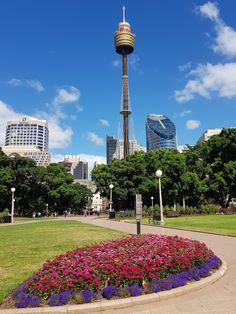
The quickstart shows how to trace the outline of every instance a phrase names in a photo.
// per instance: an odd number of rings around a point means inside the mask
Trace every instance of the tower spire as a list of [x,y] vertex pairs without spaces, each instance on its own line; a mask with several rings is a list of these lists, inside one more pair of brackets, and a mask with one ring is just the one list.
[[123,23],[125,23],[125,6],[122,7],[123,13]]

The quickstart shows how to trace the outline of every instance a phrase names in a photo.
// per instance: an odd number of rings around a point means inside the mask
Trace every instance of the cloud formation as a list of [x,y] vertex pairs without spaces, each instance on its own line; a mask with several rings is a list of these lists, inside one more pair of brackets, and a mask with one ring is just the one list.
[[44,88],[42,84],[39,80],[29,80],[25,79],[21,80],[19,79],[13,78],[7,82],[10,86],[11,85],[15,87],[24,86],[31,88],[32,88],[38,92],[40,92],[44,91]]
[[67,103],[71,103],[76,102],[78,101],[80,97],[80,93],[78,89],[76,87],[72,86],[70,86],[67,91],[65,88],[59,89],[57,90],[57,94],[53,101],[53,104],[56,106]]
[[229,63],[221,64],[221,63],[214,65],[210,63],[204,65],[200,65],[194,70],[190,71],[190,76],[193,76],[193,79],[189,80],[184,88],[185,89],[175,91],[175,97],[178,102],[185,102],[190,100],[194,98],[197,94],[202,96],[206,98],[210,98],[212,92],[216,93],[218,97],[224,97],[231,98],[236,96],[236,63]]
[[17,117],[22,114],[16,112],[12,109],[10,105],[7,104],[0,100],[0,146],[1,146],[5,145],[5,141],[6,125],[7,121]]
[[198,128],[200,125],[201,124],[199,120],[187,120],[186,123],[186,127],[188,130],[192,130]]
[[216,38],[215,38],[213,47],[212,47],[215,52],[218,52],[228,57],[235,57],[236,55],[236,31],[232,28],[231,27],[226,25],[222,19],[220,17],[220,13],[219,9],[216,4],[211,2],[208,2],[199,7],[199,11],[202,16],[210,19],[213,23],[216,34]]
[[97,146],[102,146],[104,145],[104,141],[103,138],[99,137],[96,133],[90,132],[88,134],[88,139]]
[[100,119],[99,121],[102,126],[104,126],[109,127],[109,123],[108,120],[104,119]]
[[192,110],[186,110],[182,111],[179,115],[180,117],[184,117],[192,113]]
[[[209,63],[198,65],[195,69],[191,70],[188,75],[190,78],[183,89],[175,91],[175,97],[177,102],[186,102],[194,99],[196,95],[199,95],[206,98],[211,98],[212,93],[219,97],[232,98],[236,96],[236,62],[220,62],[216,64]],[[220,17],[220,11],[216,4],[211,2],[208,2],[198,7],[198,12],[204,17],[208,18],[213,22],[216,35],[212,48],[214,51],[231,58],[236,57],[236,31],[225,24]]]

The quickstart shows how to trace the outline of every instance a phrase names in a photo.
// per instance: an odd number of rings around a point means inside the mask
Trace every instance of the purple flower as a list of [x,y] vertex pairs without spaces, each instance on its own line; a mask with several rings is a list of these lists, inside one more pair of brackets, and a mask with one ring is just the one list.
[[161,281],[157,280],[154,280],[149,283],[149,288],[151,291],[157,293],[155,292],[160,292],[161,290]]
[[17,300],[15,304],[16,307],[19,308],[36,307],[38,307],[40,305],[40,301],[41,301],[39,297],[31,294],[29,292],[28,294],[23,292],[22,292],[17,295]]
[[52,294],[49,299],[48,304],[51,306],[58,306],[67,304],[72,295],[71,292],[65,292],[67,291],[63,292],[62,292],[58,294]]
[[134,284],[129,287],[128,286],[128,290],[131,296],[137,296],[142,294],[142,289],[137,283],[135,284]]
[[103,297],[107,299],[111,299],[113,296],[117,295],[118,290],[117,289],[117,288],[111,285],[108,286],[104,288],[103,287],[102,293]]
[[82,290],[80,293],[81,296],[85,304],[86,303],[90,303],[96,296],[97,295],[93,292],[89,290]]

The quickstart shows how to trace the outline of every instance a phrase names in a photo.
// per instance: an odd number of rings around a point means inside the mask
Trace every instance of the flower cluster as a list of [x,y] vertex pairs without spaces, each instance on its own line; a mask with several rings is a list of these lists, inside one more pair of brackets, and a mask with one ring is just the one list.
[[[48,300],[48,305],[59,305],[66,304],[71,298],[73,294],[79,294],[79,299],[86,303],[91,302],[96,296],[99,292],[105,298],[109,299],[115,297],[136,296],[145,293],[145,287],[142,291],[143,282],[148,284],[146,290],[153,292],[170,289],[186,284],[186,280],[198,280],[202,277],[207,276],[212,268],[218,268],[220,261],[206,245],[197,241],[182,238],[175,236],[153,235],[146,235],[126,237],[117,240],[105,242],[85,248],[78,249],[56,257],[54,260],[46,262],[43,266],[40,271],[27,280],[18,290],[28,295],[38,296],[43,300]],[[28,306],[34,306],[28,300]],[[12,296],[19,301],[17,297]]]
[[72,293],[67,291],[63,292],[62,292],[58,294],[52,294],[49,299],[48,304],[51,306],[58,306],[67,304],[69,300],[72,296]]

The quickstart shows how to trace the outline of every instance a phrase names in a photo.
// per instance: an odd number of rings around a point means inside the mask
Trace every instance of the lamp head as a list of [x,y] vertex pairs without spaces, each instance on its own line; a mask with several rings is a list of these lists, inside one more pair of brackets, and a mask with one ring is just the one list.
[[113,184],[110,184],[109,187],[109,189],[113,189],[114,185],[113,187]]
[[158,169],[156,172],[156,176],[157,178],[161,178],[162,174],[162,171]]
[[16,189],[13,187],[11,189],[12,194],[13,193],[14,193]]
[[153,198],[155,197],[151,196],[151,200],[155,199]]

